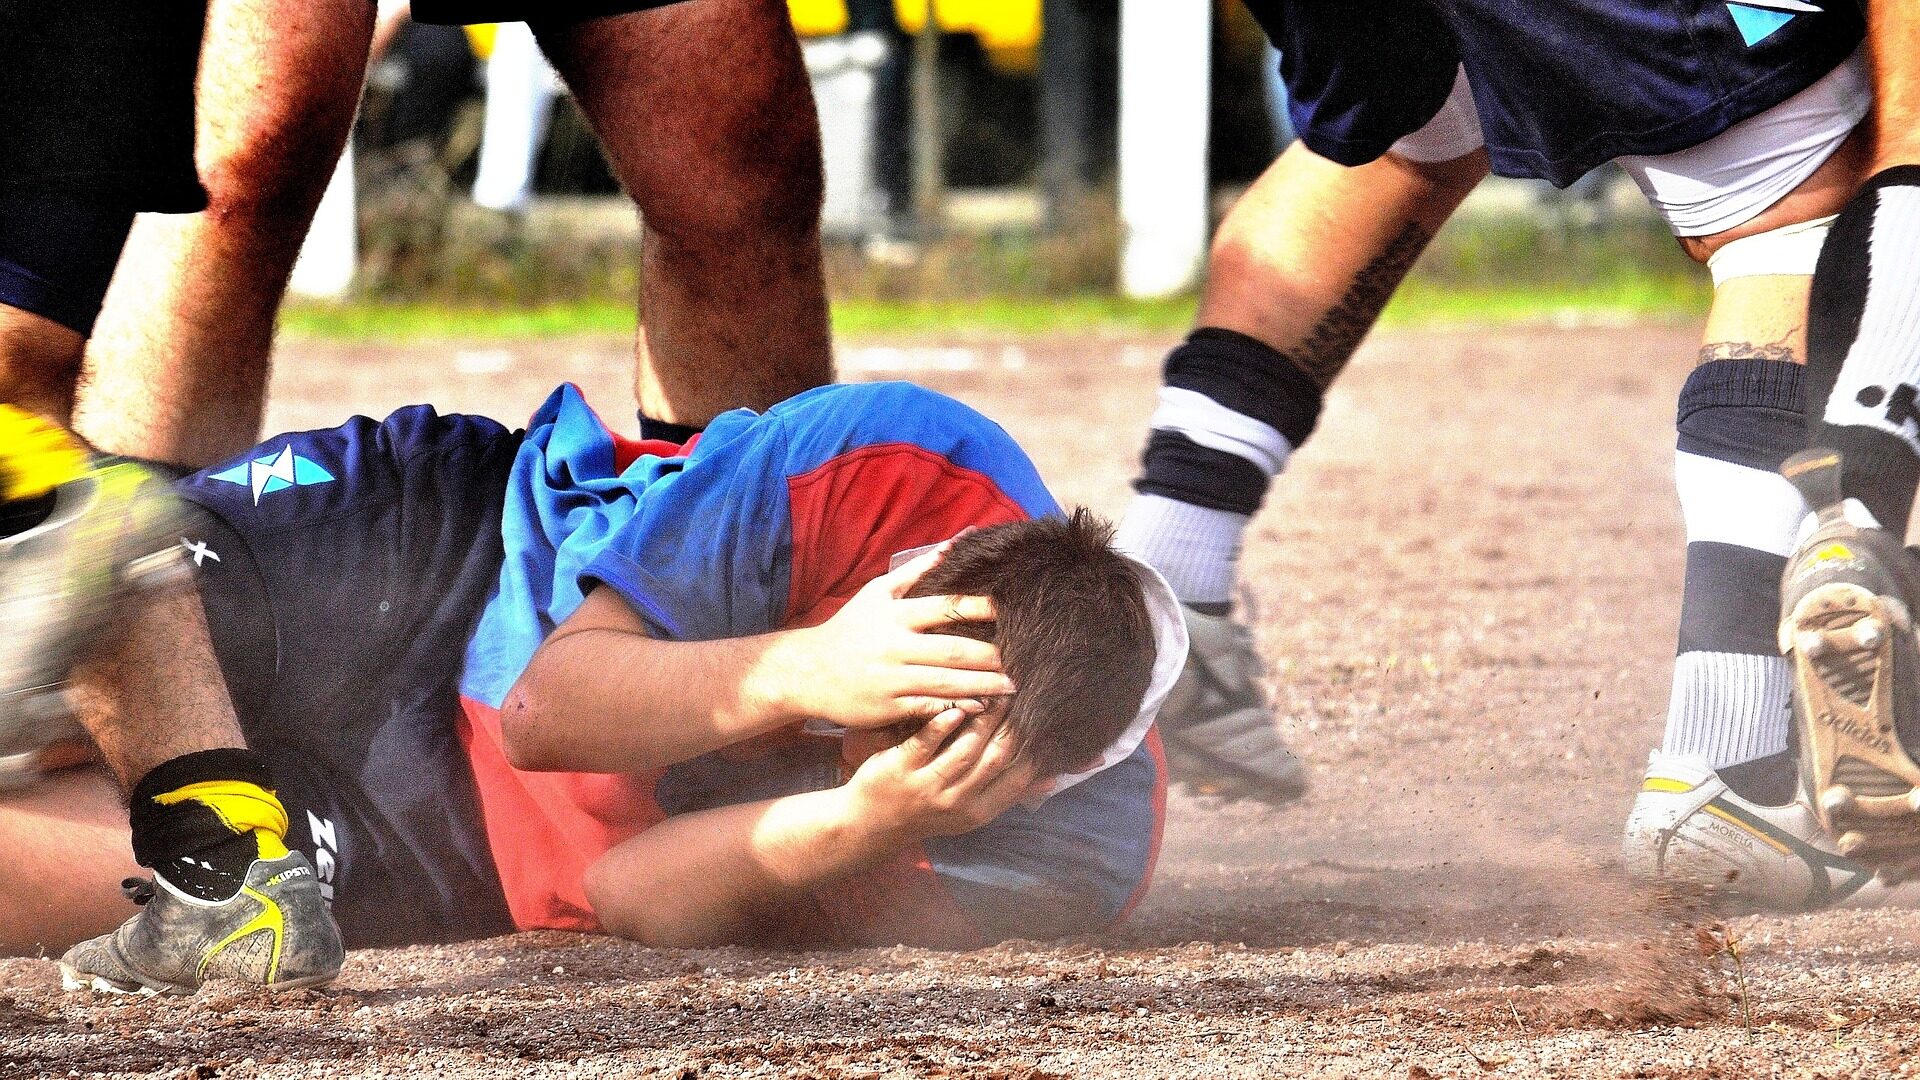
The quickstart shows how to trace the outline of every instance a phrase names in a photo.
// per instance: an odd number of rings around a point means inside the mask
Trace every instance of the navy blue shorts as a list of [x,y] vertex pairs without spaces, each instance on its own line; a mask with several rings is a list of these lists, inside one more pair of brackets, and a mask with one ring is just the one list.
[[1371,161],[1433,117],[1445,100],[1462,63],[1475,98],[1494,173],[1542,178],[1562,187],[1615,156],[1673,153],[1698,144],[1806,89],[1853,53],[1865,33],[1859,5],[1839,0],[1805,14],[1714,0],[1665,0],[1658,4],[1613,0],[1370,0],[1358,4],[1319,0],[1244,0],[1282,55],[1281,69],[1290,93],[1290,118],[1306,144],[1320,155],[1349,166]]
[[177,491],[212,514],[201,535],[183,538],[199,564],[203,600],[217,653],[250,744],[266,758],[291,819],[289,845],[312,856],[347,940],[354,946],[458,940],[513,930],[491,857],[468,758],[456,735],[457,686],[469,634],[503,562],[499,519],[508,472],[522,437],[483,417],[437,415],[429,406],[401,409],[379,424],[361,416],[338,428],[275,437],[239,458],[179,481]]

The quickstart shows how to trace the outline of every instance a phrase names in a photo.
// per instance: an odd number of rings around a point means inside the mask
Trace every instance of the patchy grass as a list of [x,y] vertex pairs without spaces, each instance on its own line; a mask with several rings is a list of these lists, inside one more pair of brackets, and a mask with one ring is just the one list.
[[[1682,321],[1701,316],[1710,298],[1710,286],[1690,276],[1624,276],[1613,280],[1584,284],[1448,285],[1417,277],[1407,283],[1382,318],[1389,328],[1448,326],[1584,325]],[[1064,297],[998,297],[920,301],[849,298],[835,302],[835,333],[848,338],[923,337],[1014,337],[1065,334],[1110,335],[1176,333],[1190,326],[1197,302],[1191,295],[1147,302],[1089,294]],[[527,307],[359,300],[342,304],[290,303],[281,315],[282,334],[296,340],[512,339],[632,333],[635,317],[632,305],[598,300]]]

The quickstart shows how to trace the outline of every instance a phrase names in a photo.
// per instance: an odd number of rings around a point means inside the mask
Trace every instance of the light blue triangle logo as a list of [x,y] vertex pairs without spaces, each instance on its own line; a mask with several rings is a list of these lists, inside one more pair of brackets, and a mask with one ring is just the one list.
[[1802,12],[1818,13],[1821,9],[1805,3],[1769,3],[1763,0],[1761,4],[1734,2],[1728,1],[1726,6],[1746,45],[1751,48],[1771,36]]
[[256,506],[264,495],[291,488],[327,483],[335,480],[334,476],[322,466],[293,452],[290,446],[285,446],[276,454],[264,456],[212,475],[210,479],[249,488]]

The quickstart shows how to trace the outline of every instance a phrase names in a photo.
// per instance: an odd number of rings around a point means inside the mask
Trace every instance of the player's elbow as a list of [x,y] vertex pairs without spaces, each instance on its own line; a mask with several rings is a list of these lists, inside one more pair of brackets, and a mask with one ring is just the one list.
[[546,771],[566,768],[550,735],[552,725],[545,719],[554,713],[553,695],[531,666],[511,688],[502,703],[500,713],[502,748],[509,763],[513,768],[526,771]]

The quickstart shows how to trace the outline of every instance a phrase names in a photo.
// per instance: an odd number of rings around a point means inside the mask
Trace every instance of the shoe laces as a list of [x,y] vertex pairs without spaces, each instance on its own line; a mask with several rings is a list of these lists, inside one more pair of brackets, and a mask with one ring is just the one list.
[[156,896],[156,887],[154,881],[148,878],[128,877],[121,882],[120,888],[125,898],[140,906],[145,906]]

